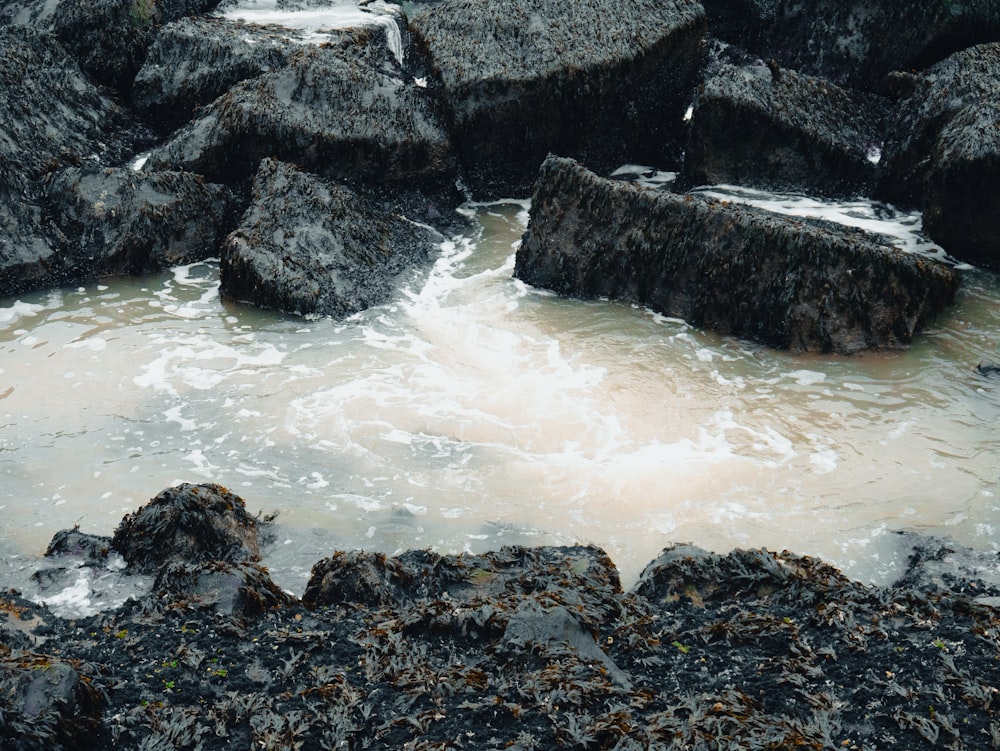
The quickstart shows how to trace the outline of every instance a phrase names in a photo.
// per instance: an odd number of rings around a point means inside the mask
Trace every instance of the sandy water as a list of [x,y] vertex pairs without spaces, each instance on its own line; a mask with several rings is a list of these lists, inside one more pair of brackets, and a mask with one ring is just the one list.
[[[265,560],[279,584],[300,594],[312,564],[338,547],[393,552],[426,546],[442,552],[479,551],[507,544],[593,543],[606,548],[628,583],[670,542],[691,542],[713,550],[763,546],[822,556],[864,581],[887,581],[902,565],[893,529],[945,534],[979,549],[998,549],[1000,381],[977,373],[978,362],[999,359],[1000,287],[996,276],[967,268],[958,302],[907,351],[848,357],[796,356],[704,331],[637,307],[612,302],[565,300],[512,279],[515,247],[527,223],[526,201],[467,206],[475,231],[446,240],[433,267],[408,277],[395,300],[345,321],[298,319],[222,303],[216,262],[199,263],[142,279],[121,279],[0,301],[0,539],[6,584],[21,585],[55,531],[77,524],[85,531],[109,535],[123,516],[175,482],[217,482],[244,496],[251,511],[278,512],[276,540]],[[862,203],[854,206],[820,204],[821,213],[872,211],[903,237],[913,236],[912,217]],[[791,211],[802,199],[770,197]]]

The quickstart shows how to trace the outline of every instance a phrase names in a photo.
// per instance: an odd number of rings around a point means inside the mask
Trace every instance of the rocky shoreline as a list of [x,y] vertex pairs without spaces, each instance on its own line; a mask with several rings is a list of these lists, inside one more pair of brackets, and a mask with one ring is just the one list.
[[301,599],[277,588],[262,565],[271,520],[247,515],[243,500],[219,485],[183,485],[167,489],[121,522],[111,538],[67,530],[54,536],[41,577],[55,589],[82,566],[104,569],[124,559],[124,576],[152,576],[150,592],[93,617],[66,619],[10,590],[0,595],[0,741],[10,749],[90,749],[564,748],[990,748],[999,745],[1000,591],[996,555],[980,554],[937,540],[901,535],[900,545],[910,550],[907,569],[891,587],[863,586],[818,560],[786,553],[741,549],[722,556],[687,545],[668,546],[626,593],[612,561],[598,547],[511,547],[480,555],[411,551],[395,557],[358,551],[336,552],[316,563]]

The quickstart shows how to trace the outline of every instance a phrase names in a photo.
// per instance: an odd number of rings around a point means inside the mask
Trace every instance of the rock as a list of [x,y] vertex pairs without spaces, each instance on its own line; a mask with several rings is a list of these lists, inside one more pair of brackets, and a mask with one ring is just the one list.
[[193,118],[198,108],[209,104],[237,83],[285,67],[290,54],[301,47],[293,32],[255,25],[218,17],[184,18],[163,27],[157,35],[132,86],[132,101],[136,111],[161,133],[171,132]]
[[993,179],[1000,164],[1000,132],[995,125],[1000,118],[1000,107],[993,93],[1000,84],[1000,44],[986,44],[959,52],[922,73],[896,77],[903,94],[886,143],[879,193],[889,200],[923,208],[925,231],[952,256],[993,269],[1000,269],[1000,190]]
[[0,22],[50,31],[94,80],[127,96],[133,80],[160,25],[190,14],[206,12],[214,8],[219,0],[13,0],[0,11]]
[[74,259],[68,274],[78,278],[125,274],[136,275],[217,256],[223,239],[235,222],[232,207],[235,199],[227,187],[206,183],[195,174],[178,172],[138,172],[128,168],[105,168],[87,166],[60,171],[50,183],[48,209],[66,239],[65,257]]
[[436,243],[435,234],[383,209],[349,189],[304,172],[287,163],[267,159],[262,162],[254,181],[252,201],[236,230],[226,239],[221,256],[221,294],[226,298],[266,308],[304,315],[346,316],[388,300],[401,273],[427,262]]
[[916,331],[952,302],[959,279],[953,270],[931,260],[890,247],[879,237],[828,223],[792,219],[749,207],[657,191],[597,177],[569,159],[549,157],[541,169],[532,200],[530,223],[516,258],[515,277],[565,295],[628,300],[708,328],[790,350],[846,353],[906,346]]
[[166,607],[203,608],[224,616],[240,619],[256,618],[270,610],[291,605],[296,599],[282,590],[271,580],[267,569],[255,563],[244,562],[238,563],[215,560],[199,565],[191,565],[185,562],[169,562],[162,566],[153,584],[154,596],[159,604],[169,603]]
[[346,46],[304,46],[293,54],[284,68],[239,83],[208,106],[198,118],[175,133],[167,143],[154,150],[147,165],[154,169],[180,169],[205,175],[209,180],[231,183],[252,177],[262,159],[269,157],[285,160],[327,177],[361,185],[375,185],[389,193],[420,189],[430,194],[454,192],[455,163],[447,135],[436,112],[435,101],[428,91],[407,80],[395,66],[373,29],[356,32],[360,43]]
[[934,592],[944,594],[963,596],[979,601],[995,602],[1000,596],[1000,554],[971,549],[954,541],[911,532],[897,532],[898,544],[908,550],[906,569],[892,585],[897,588],[914,590],[926,593]]
[[412,8],[408,25],[416,48],[426,56],[435,85],[440,87],[464,170],[464,179],[478,198],[528,194],[536,170],[548,152],[555,149],[583,160],[595,170],[608,171],[630,160],[661,165],[677,161],[683,114],[701,55],[704,15],[701,4],[693,0],[450,0]]
[[88,751],[94,747],[106,700],[93,684],[96,667],[62,659],[55,656],[18,651],[0,656],[0,707],[3,711],[0,726],[0,744],[9,749],[64,749],[68,751]]
[[991,377],[996,376],[1000,376],[1000,363],[996,362],[981,362],[976,367],[977,372],[981,375]]
[[784,69],[755,65],[718,64],[699,88],[695,101],[682,177],[689,186],[726,183],[828,196],[870,195],[877,176],[878,149],[881,143],[887,106],[873,97],[863,97],[822,80]]
[[78,559],[85,565],[103,565],[107,562],[110,550],[111,538],[106,536],[82,533],[76,526],[71,529],[59,531],[54,535],[47,548],[44,555],[47,559],[66,556]]
[[839,85],[882,93],[887,90],[886,76],[892,71],[925,67],[957,51],[975,44],[1000,39],[1000,8],[990,0],[971,0],[959,3],[947,0],[724,0],[703,0],[711,33],[764,59],[773,58],[783,67],[831,80]]
[[247,514],[243,499],[217,484],[194,485],[185,483],[163,491],[144,506],[124,518],[115,531],[111,546],[122,555],[132,572],[156,573],[167,563],[193,564],[213,561],[239,563],[260,561],[262,527],[269,519],[260,520]]

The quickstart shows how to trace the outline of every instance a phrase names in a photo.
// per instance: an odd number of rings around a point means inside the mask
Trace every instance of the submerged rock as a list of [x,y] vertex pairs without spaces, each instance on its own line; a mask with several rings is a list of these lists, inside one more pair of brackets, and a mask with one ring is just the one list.
[[788,218],[746,206],[657,191],[598,177],[569,159],[549,157],[541,169],[532,200],[530,224],[517,253],[515,275],[526,282],[567,295],[620,299],[639,303],[694,324],[790,350],[845,353],[906,346],[917,331],[952,302],[959,279],[953,269],[888,245],[880,237],[829,223]]
[[882,139],[886,106],[872,97],[862,97],[823,80],[773,66],[719,64],[699,88],[695,101],[682,176],[688,185],[727,183],[829,196],[869,195],[877,176],[878,149]]
[[112,537],[112,547],[121,554],[132,571],[155,573],[167,564],[173,562],[190,564],[215,561],[235,563],[256,562],[260,560],[262,521],[248,514],[243,499],[216,484],[195,485],[184,483],[161,492],[147,504],[123,519]]
[[726,41],[742,47],[764,59],[773,58],[783,67],[828,79],[840,85],[880,92],[886,92],[886,77],[891,71],[925,67],[961,49],[980,43],[1000,39],[1000,7],[991,0],[918,0],[703,0],[711,33]]
[[696,0],[490,0],[450,0],[416,7],[408,20],[416,48],[425,55],[446,105],[450,127],[460,153],[466,181],[478,198],[527,194],[539,164],[552,149],[581,158],[594,168],[608,171],[627,161],[663,164],[676,159],[684,109],[699,61],[704,25],[704,11]]
[[899,75],[894,79],[902,94],[886,145],[880,192],[890,200],[922,207],[924,212],[924,226],[929,236],[954,256],[995,270],[1000,269],[1000,189],[995,178],[1000,168],[1000,106],[994,93],[1000,84],[1000,44],[986,44],[959,52],[922,73]]
[[254,180],[252,200],[237,229],[227,238],[221,254],[221,294],[227,298],[264,308],[306,315],[346,316],[387,300],[393,291],[399,275],[426,262],[435,243],[434,233],[382,208],[348,188],[322,180],[287,163],[265,159]]

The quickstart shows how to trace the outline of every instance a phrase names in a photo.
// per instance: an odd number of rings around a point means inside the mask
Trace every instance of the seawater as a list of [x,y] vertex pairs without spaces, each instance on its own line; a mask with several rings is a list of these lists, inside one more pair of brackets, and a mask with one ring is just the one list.
[[[153,277],[117,279],[0,302],[0,581],[33,592],[28,577],[55,531],[78,524],[83,531],[110,535],[123,516],[178,482],[218,482],[244,497],[251,512],[279,513],[265,562],[280,585],[301,594],[313,563],[337,549],[481,551],[509,544],[596,544],[608,550],[628,585],[664,546],[687,541],[715,551],[761,546],[820,556],[865,581],[889,582],[901,565],[895,529],[946,535],[978,549],[998,550],[1000,381],[977,373],[977,363],[998,359],[1000,287],[996,276],[967,268],[957,302],[907,350],[848,357],[789,354],[705,331],[639,307],[609,301],[564,299],[513,279],[514,252],[528,220],[526,201],[464,206],[474,229],[445,241],[433,266],[405,278],[395,299],[346,320],[303,320],[225,303],[219,298],[217,262],[195,263]],[[80,606],[96,583],[83,571],[73,590],[58,595]],[[886,227],[893,227],[891,207],[876,207]],[[909,216],[899,214],[900,234],[913,233]],[[790,206],[799,198],[770,197]]]

